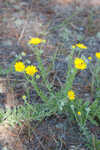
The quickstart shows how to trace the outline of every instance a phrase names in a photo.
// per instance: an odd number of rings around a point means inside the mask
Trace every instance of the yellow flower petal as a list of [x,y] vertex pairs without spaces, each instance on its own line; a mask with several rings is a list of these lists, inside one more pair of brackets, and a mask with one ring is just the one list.
[[46,41],[47,40],[43,40],[39,38],[33,38],[35,37],[31,38],[28,42],[30,44],[37,45],[41,43],[45,43]]
[[22,97],[23,100],[26,100],[26,96],[24,94]]
[[73,90],[69,90],[67,94],[69,99],[72,100],[76,99],[75,98],[75,94]]
[[81,112],[80,111],[76,113],[79,114],[77,115],[81,116]]
[[90,56],[89,55],[88,60],[92,60],[92,57]]
[[29,76],[34,76],[35,73],[39,71],[37,70],[36,66],[30,65],[26,67],[25,70],[26,74],[31,75]]
[[75,68],[82,70],[86,69],[87,67],[87,65],[83,59],[79,58],[76,57],[74,61]]
[[15,71],[19,72],[23,72],[25,70],[25,66],[24,63],[19,61],[20,62],[16,62],[15,67]]
[[81,49],[87,49],[87,46],[83,45],[85,44],[79,43],[75,45]]
[[96,52],[96,58],[99,59],[100,59],[100,52]]

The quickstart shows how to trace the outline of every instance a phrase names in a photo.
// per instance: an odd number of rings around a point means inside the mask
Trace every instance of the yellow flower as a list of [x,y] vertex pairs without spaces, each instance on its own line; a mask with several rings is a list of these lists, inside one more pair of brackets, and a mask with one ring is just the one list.
[[75,45],[81,49],[87,49],[87,46],[83,45],[85,44],[79,43]]
[[74,45],[72,45],[73,50],[75,48],[77,47]]
[[99,59],[100,59],[100,52],[96,52],[96,58]]
[[79,58],[76,57],[74,61],[75,68],[83,70],[87,68],[87,65],[83,59]]
[[28,42],[30,44],[37,45],[41,43],[45,43],[46,41],[47,40],[43,40],[39,38],[33,38],[35,37],[31,38]]
[[25,70],[26,74],[31,75],[29,76],[34,76],[35,73],[39,71],[37,70],[36,66],[30,65],[26,67]]
[[26,96],[24,95],[23,94],[22,99],[26,100]]
[[70,100],[74,100],[75,98],[75,94],[73,90],[69,90],[68,93],[68,97]]
[[80,111],[76,113],[79,114],[77,115],[81,116],[81,112]]
[[16,62],[15,67],[15,71],[19,72],[23,72],[25,68],[25,67],[24,63],[19,61],[20,62]]
[[89,55],[88,60],[92,60],[92,57],[90,56]]

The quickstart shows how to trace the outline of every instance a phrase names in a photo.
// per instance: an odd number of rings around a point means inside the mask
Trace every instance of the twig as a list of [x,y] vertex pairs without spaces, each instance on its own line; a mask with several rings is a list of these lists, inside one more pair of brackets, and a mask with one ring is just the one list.
[[34,130],[33,132],[35,136],[38,140],[40,144],[43,149],[44,150],[46,150],[39,138],[36,134]]
[[92,133],[92,138],[94,150],[96,150],[95,143],[95,138],[93,134]]
[[[31,9],[27,8],[27,14],[25,23],[21,33],[18,39],[18,44],[20,42],[22,38],[26,28],[28,23],[29,14],[31,14],[32,6],[32,1],[31,4],[30,8]],[[28,12],[28,10],[29,10],[29,11]]]
[[22,31],[18,39],[18,44],[23,37],[25,30],[27,26],[28,21],[26,20]]

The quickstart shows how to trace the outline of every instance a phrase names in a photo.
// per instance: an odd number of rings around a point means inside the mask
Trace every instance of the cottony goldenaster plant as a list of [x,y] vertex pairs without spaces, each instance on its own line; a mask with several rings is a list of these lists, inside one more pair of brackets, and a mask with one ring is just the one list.
[[[29,121],[34,119],[35,120],[40,120],[46,117],[56,113],[60,111],[61,113],[66,112],[70,114],[70,118],[72,117],[76,118],[76,120],[80,127],[81,128],[85,127],[88,116],[90,112],[89,108],[90,106],[88,101],[88,103],[83,101],[82,99],[77,97],[76,94],[73,89],[73,83],[77,74],[78,70],[83,70],[87,68],[87,64],[85,60],[80,57],[79,57],[81,53],[80,51],[77,56],[73,61],[75,50],[75,48],[86,49],[88,48],[84,44],[78,43],[79,44],[72,45],[71,53],[69,56],[68,68],[66,74],[66,79],[65,83],[61,86],[59,90],[57,91],[53,88],[53,84],[48,80],[49,74],[48,72],[53,68],[48,69],[48,71],[45,69],[50,67],[48,66],[44,67],[44,65],[42,62],[40,50],[42,50],[37,46],[33,46],[32,49],[36,57],[38,64],[38,70],[36,66],[32,65],[25,66],[23,62],[19,61],[16,62],[14,66],[16,72],[20,72],[24,73],[25,79],[26,80],[25,85],[31,87],[26,88],[25,94],[22,97],[23,100],[25,105],[23,105],[19,108],[19,112],[16,115],[19,113],[19,119],[18,116],[13,118],[17,118],[20,120]],[[30,97],[30,88],[34,88],[34,89],[39,97],[41,99],[42,103],[34,103],[34,99],[31,104],[29,103]],[[29,40],[28,44],[33,45],[37,45],[45,42],[45,40],[38,38],[34,38],[34,37]],[[96,58],[100,60],[100,52],[96,52]],[[88,60],[92,60],[91,59],[93,58],[89,55]],[[40,77],[42,82],[37,82]],[[22,56],[26,56],[26,54],[22,52]],[[54,59],[52,64],[54,64],[55,59]],[[92,65],[91,61],[89,61],[90,63]],[[55,57],[56,59],[56,55],[54,55]],[[39,72],[40,74],[37,73]]]

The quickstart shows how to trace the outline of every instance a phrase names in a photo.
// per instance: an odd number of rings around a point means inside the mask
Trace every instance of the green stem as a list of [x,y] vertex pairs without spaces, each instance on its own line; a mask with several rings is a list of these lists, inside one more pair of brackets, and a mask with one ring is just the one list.
[[92,147],[92,141],[91,134],[88,130],[86,126],[85,128],[85,124],[84,126],[80,126],[81,131],[82,131],[84,136],[86,137],[86,141],[88,141],[88,144],[90,145],[88,145],[91,150],[93,149],[91,149]]
[[94,78],[94,74],[92,74],[92,78],[91,89],[91,94],[93,97],[94,89],[95,79]]
[[47,98],[43,93],[44,92],[39,89],[37,84],[33,76],[31,81],[28,76],[24,73],[26,80],[32,84],[36,91],[38,95],[39,96],[40,96],[43,101],[47,103],[48,99]]
[[69,75],[66,81],[65,86],[65,91],[68,91],[72,86],[73,82],[75,78],[76,72],[77,74],[77,70],[78,69],[74,68],[73,73]]
[[47,103],[48,102],[48,98],[44,95],[43,91],[42,91],[39,89],[37,84],[34,78],[34,76],[31,81],[31,83],[35,89],[38,95],[41,97],[43,101]]
[[49,91],[51,94],[51,90],[53,92],[51,88],[53,86],[48,82],[47,78],[47,74],[48,76],[46,69],[45,71],[45,67],[44,67],[40,56],[42,55],[39,53],[39,49],[37,47],[36,50],[34,52],[36,56],[37,60],[39,64],[38,66],[40,70],[40,73],[43,79],[43,81],[45,85],[45,86]]

